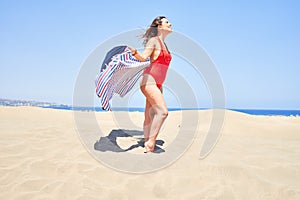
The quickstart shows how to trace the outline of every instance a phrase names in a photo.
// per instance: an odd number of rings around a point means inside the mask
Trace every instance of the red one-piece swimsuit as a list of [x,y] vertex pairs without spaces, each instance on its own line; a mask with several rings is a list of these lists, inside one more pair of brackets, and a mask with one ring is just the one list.
[[169,51],[163,48],[163,45],[161,40],[157,37],[161,47],[161,50],[159,56],[153,61],[152,61],[151,65],[144,70],[143,75],[146,74],[148,74],[152,76],[155,80],[156,84],[159,89],[161,89],[162,85],[165,80],[168,68],[171,61],[172,57]]

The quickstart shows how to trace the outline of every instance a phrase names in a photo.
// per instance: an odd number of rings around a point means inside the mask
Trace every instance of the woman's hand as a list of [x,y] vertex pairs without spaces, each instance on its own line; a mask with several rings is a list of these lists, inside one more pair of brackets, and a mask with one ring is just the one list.
[[128,47],[132,53],[133,57],[137,52],[138,51],[134,48],[130,46],[128,46]]

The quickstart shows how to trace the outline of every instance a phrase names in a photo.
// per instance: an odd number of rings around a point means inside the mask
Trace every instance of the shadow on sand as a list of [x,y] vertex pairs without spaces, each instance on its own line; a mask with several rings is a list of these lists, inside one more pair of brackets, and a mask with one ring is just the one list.
[[[119,130],[112,130],[108,136],[102,137],[94,144],[94,149],[103,152],[107,151],[118,152],[124,152],[132,150],[139,147],[143,147],[144,149],[144,143],[143,132],[141,132],[143,131],[118,129]],[[135,144],[133,144],[129,147],[126,149],[122,149],[119,145],[118,146],[117,139],[121,137],[134,137],[138,139]],[[157,140],[156,143],[154,150],[154,153],[161,153],[166,151],[158,146],[163,146],[164,142],[163,140]]]

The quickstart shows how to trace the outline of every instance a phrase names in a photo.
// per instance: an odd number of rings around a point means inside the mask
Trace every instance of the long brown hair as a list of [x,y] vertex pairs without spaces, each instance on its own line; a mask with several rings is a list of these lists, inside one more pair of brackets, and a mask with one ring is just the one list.
[[155,18],[152,22],[150,26],[142,36],[143,39],[144,37],[144,45],[148,42],[150,38],[157,36],[158,32],[158,25],[161,25],[162,23],[162,19],[167,17],[163,16],[159,16]]

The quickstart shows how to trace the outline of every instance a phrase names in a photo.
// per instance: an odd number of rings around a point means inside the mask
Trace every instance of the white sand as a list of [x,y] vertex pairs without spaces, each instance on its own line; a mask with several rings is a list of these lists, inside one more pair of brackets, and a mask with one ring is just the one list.
[[[169,166],[155,172],[144,174],[135,174],[119,172],[103,165],[87,152],[77,133],[72,111],[68,111],[27,107],[0,107],[0,199],[115,199],[119,200],[136,199],[197,199],[218,199],[222,200],[247,199],[256,200],[254,199],[273,200],[300,199],[300,117],[260,116],[253,116],[226,110],[226,117],[221,137],[211,154],[203,160],[198,159],[202,142],[210,124],[211,111],[192,111],[200,113],[200,121],[196,137],[192,145],[179,160]],[[180,123],[181,112],[171,112],[158,139],[165,141],[163,149],[169,145],[175,139]],[[112,130],[120,128],[114,125],[111,113],[97,113],[97,119],[101,127],[102,132],[108,134]],[[124,149],[137,142],[139,137],[117,138],[118,145]],[[129,113],[139,127],[143,119],[143,113]],[[131,149],[131,153],[147,156],[143,151],[142,147]],[[150,155],[156,157],[164,153]],[[107,152],[121,155],[123,153]],[[136,127],[123,127],[134,129]]]

